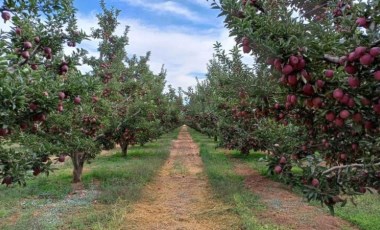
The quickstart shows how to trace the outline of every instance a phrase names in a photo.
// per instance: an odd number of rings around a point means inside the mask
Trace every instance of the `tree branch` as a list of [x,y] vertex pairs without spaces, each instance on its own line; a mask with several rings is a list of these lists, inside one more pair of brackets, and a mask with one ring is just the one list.
[[326,54],[325,54],[323,58],[325,60],[332,63],[339,64],[340,64],[339,59],[341,58],[332,55]]
[[[360,168],[362,168],[368,165],[367,163],[367,165],[363,164],[350,164],[352,165],[348,165],[336,166],[331,168],[323,172],[322,175],[324,175],[336,170],[343,169],[351,167]],[[372,164],[375,166],[380,166],[380,162],[378,163]]]

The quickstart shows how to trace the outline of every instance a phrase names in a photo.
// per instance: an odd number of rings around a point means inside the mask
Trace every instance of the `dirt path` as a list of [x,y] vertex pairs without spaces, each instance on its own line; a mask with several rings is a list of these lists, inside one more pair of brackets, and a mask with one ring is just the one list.
[[350,229],[357,229],[347,222],[339,218],[331,216],[320,208],[308,205],[306,202],[302,201],[302,198],[289,191],[283,184],[273,181],[259,174],[259,173],[243,163],[235,163],[235,171],[240,175],[245,176],[245,183],[246,187],[256,194],[260,196],[260,199],[267,207],[266,211],[259,213],[257,217],[265,223],[273,223],[277,225],[285,227],[286,229],[309,230],[327,230]]
[[126,226],[122,229],[153,229],[162,230],[167,229],[184,230],[192,229],[196,230],[225,229],[236,229],[238,226],[239,218],[232,212],[232,208],[214,199],[206,177],[203,172],[203,165],[199,153],[199,147],[194,143],[189,134],[186,126],[182,126],[178,139],[172,142],[172,144],[169,158],[153,182],[147,185],[143,193],[142,200],[133,206],[132,211],[126,214]]

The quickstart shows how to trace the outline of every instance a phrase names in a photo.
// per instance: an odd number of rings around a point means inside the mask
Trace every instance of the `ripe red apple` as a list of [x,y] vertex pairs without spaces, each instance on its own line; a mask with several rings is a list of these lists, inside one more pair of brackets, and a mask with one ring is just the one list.
[[359,17],[358,19],[357,17],[356,24],[360,27],[365,27],[367,24],[366,18],[364,17]]
[[374,106],[373,104],[373,109],[376,113],[380,115],[380,104],[375,104]]
[[298,62],[299,64],[299,60],[295,55],[294,57],[293,55],[289,57],[289,64],[293,67],[297,67]]
[[346,65],[345,68],[346,73],[351,74],[355,74],[357,72],[357,68],[355,66],[351,65]]
[[63,112],[64,109],[62,104],[59,104],[57,108],[58,113],[59,112]]
[[21,35],[22,31],[22,29],[18,27],[15,29],[16,36],[17,35]]
[[367,47],[360,46],[356,48],[355,51],[356,55],[360,57],[365,54],[366,50],[367,52]]
[[64,156],[63,154],[59,156],[58,159],[59,162],[65,162],[65,154]]
[[304,60],[302,56],[298,56],[299,61],[295,68],[296,70],[300,70],[304,69],[306,65],[306,61]]
[[329,112],[327,112],[325,116],[326,120],[330,121],[331,122],[335,120],[335,113],[331,111]]
[[372,47],[369,52],[371,56],[376,57],[379,55],[380,55],[380,47]]
[[360,186],[358,191],[361,193],[364,193],[362,194],[366,193],[366,188],[362,186]]
[[51,55],[52,51],[50,47],[45,47],[44,50],[45,55]]
[[287,83],[291,86],[296,86],[298,83],[297,76],[295,75],[289,75],[287,78]]
[[1,16],[4,21],[5,24],[6,22],[6,21],[10,20],[11,16],[9,12],[5,11],[2,11],[2,12]]
[[354,51],[350,53],[349,52],[347,60],[350,62],[353,62],[360,58],[360,55],[356,52]]
[[334,90],[333,93],[333,97],[338,100],[342,98],[344,94],[343,90],[339,88],[338,88]]
[[374,57],[367,53],[365,54],[360,58],[360,63],[363,65],[367,65],[365,66],[371,65],[374,61]]
[[359,87],[360,85],[360,80],[356,77],[351,75],[351,76],[348,77],[348,83],[350,87],[354,89]]
[[371,130],[375,127],[374,126],[372,122],[367,120],[367,121],[364,122],[364,126],[366,130]]
[[61,73],[67,73],[69,68],[68,67],[65,63],[64,65],[62,65],[60,69]]
[[328,78],[333,78],[334,74],[334,71],[332,70],[326,70],[325,72],[325,76]]
[[371,105],[371,101],[367,98],[366,97],[362,97],[361,100],[362,105],[366,106]]
[[274,68],[279,71],[283,70],[282,69],[282,63],[281,59],[276,58],[274,61]]
[[24,42],[23,45],[24,49],[28,49],[32,48],[32,43],[28,41]]
[[64,92],[60,92],[59,91],[58,96],[60,100],[64,100],[66,96]]
[[325,83],[323,80],[318,79],[316,82],[316,86],[320,89],[324,87]]
[[340,153],[339,157],[342,161],[346,161],[347,159],[347,154],[343,153]]
[[33,70],[37,70],[38,69],[38,65],[36,64],[32,64],[30,65]]
[[242,40],[242,45],[245,46],[249,46],[250,42],[249,43],[249,38],[247,37],[243,37]]
[[319,187],[320,183],[318,179],[314,178],[311,183],[313,187],[314,186],[315,187]]
[[10,176],[8,175],[4,177],[2,183],[2,184],[6,184],[8,187],[11,183],[12,185],[13,178]]
[[293,95],[290,95],[290,100],[288,101],[292,104],[296,104],[297,102],[297,96]]
[[355,107],[356,103],[354,99],[353,98],[349,98],[348,103],[347,102],[348,107],[352,108]]
[[29,59],[30,55],[29,51],[23,51],[21,54],[21,56],[25,59]]
[[76,104],[80,104],[81,102],[81,98],[78,96],[74,98],[74,103]]
[[361,113],[357,112],[358,113],[353,114],[352,119],[354,122],[359,123],[361,122],[363,117]]
[[291,74],[289,73],[293,72],[293,67],[290,65],[289,64],[285,65],[282,69],[282,73],[286,75]]
[[282,171],[282,167],[280,165],[276,165],[278,166],[275,166],[274,171],[276,174],[280,174]]
[[334,120],[334,124],[338,127],[342,127],[344,124],[344,120],[342,118],[338,117]]
[[314,94],[314,89],[312,85],[308,83],[304,85],[303,88],[303,93],[306,95],[310,96]]
[[39,37],[35,37],[34,40],[35,43],[38,44],[40,43],[40,38]]
[[20,126],[21,131],[23,131],[27,129],[28,128],[28,124],[26,123],[21,123]]
[[8,128],[0,128],[0,136],[6,136],[9,132]]
[[32,103],[29,104],[29,109],[33,111],[35,111],[38,107],[38,105],[32,102]]
[[375,80],[380,81],[380,70],[376,71],[373,73],[373,75]]
[[346,119],[350,116],[350,112],[347,110],[344,110],[340,111],[339,115],[342,119]]
[[312,99],[313,106],[316,108],[320,108],[322,105],[322,99],[320,97],[316,97]]
[[250,53],[251,51],[251,47],[249,46],[243,46],[243,53]]
[[280,164],[286,164],[287,160],[284,156],[282,156],[279,161]]

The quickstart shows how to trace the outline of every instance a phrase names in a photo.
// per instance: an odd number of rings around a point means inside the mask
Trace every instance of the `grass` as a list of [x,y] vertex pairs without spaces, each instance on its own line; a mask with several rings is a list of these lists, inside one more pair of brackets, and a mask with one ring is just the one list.
[[[379,195],[367,193],[367,194],[355,197],[355,202],[357,205],[356,207],[352,202],[348,202],[345,207],[340,207],[338,204],[335,208],[335,215],[340,217],[352,223],[361,229],[366,230],[378,230],[380,225],[380,216],[379,212],[380,208],[380,197]],[[281,181],[274,175],[268,175],[267,170],[266,163],[263,159],[265,158],[265,154],[258,152],[254,152],[247,156],[243,156],[237,151],[232,151],[231,154],[232,158],[242,160],[250,166],[258,171],[263,175],[268,177],[276,181]],[[294,192],[302,196],[302,189],[294,188]],[[321,204],[318,202],[311,202],[311,204],[317,206],[321,207]],[[302,169],[296,168],[294,172],[297,173],[302,173]],[[326,207],[326,212],[328,211]]]
[[244,229],[254,230],[267,229],[280,229],[279,227],[272,225],[266,225],[259,223],[255,216],[255,213],[266,208],[260,203],[260,202],[258,197],[249,191],[244,186],[244,178],[236,174],[233,169],[233,166],[222,150],[216,149],[213,140],[193,130],[189,129],[192,138],[199,144],[201,157],[205,166],[205,170],[216,197],[235,208],[235,211],[239,216],[241,220],[241,228]]
[[170,141],[177,138],[179,129],[173,132],[165,135],[158,140],[143,147],[139,146],[131,147],[126,158],[122,157],[120,152],[115,151],[111,154],[98,156],[90,165],[85,165],[82,179],[85,193],[68,195],[72,191],[71,178],[71,162],[67,162],[56,171],[47,177],[43,175],[36,177],[31,176],[28,180],[26,187],[15,186],[11,188],[0,186],[0,229],[115,229],[122,223],[124,214],[132,203],[136,202],[140,197],[141,191],[161,167],[169,155]]

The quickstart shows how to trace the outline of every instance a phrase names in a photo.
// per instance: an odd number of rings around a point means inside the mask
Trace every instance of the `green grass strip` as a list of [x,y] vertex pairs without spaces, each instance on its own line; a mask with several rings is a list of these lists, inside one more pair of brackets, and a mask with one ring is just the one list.
[[272,225],[261,225],[255,216],[255,212],[265,209],[265,208],[260,202],[258,197],[244,187],[244,178],[236,174],[233,169],[233,166],[230,161],[225,155],[222,150],[215,148],[215,142],[207,137],[193,130],[189,129],[192,138],[199,144],[201,157],[205,166],[205,170],[216,197],[233,207],[241,220],[242,229],[256,230],[269,229],[280,229],[279,227]]

